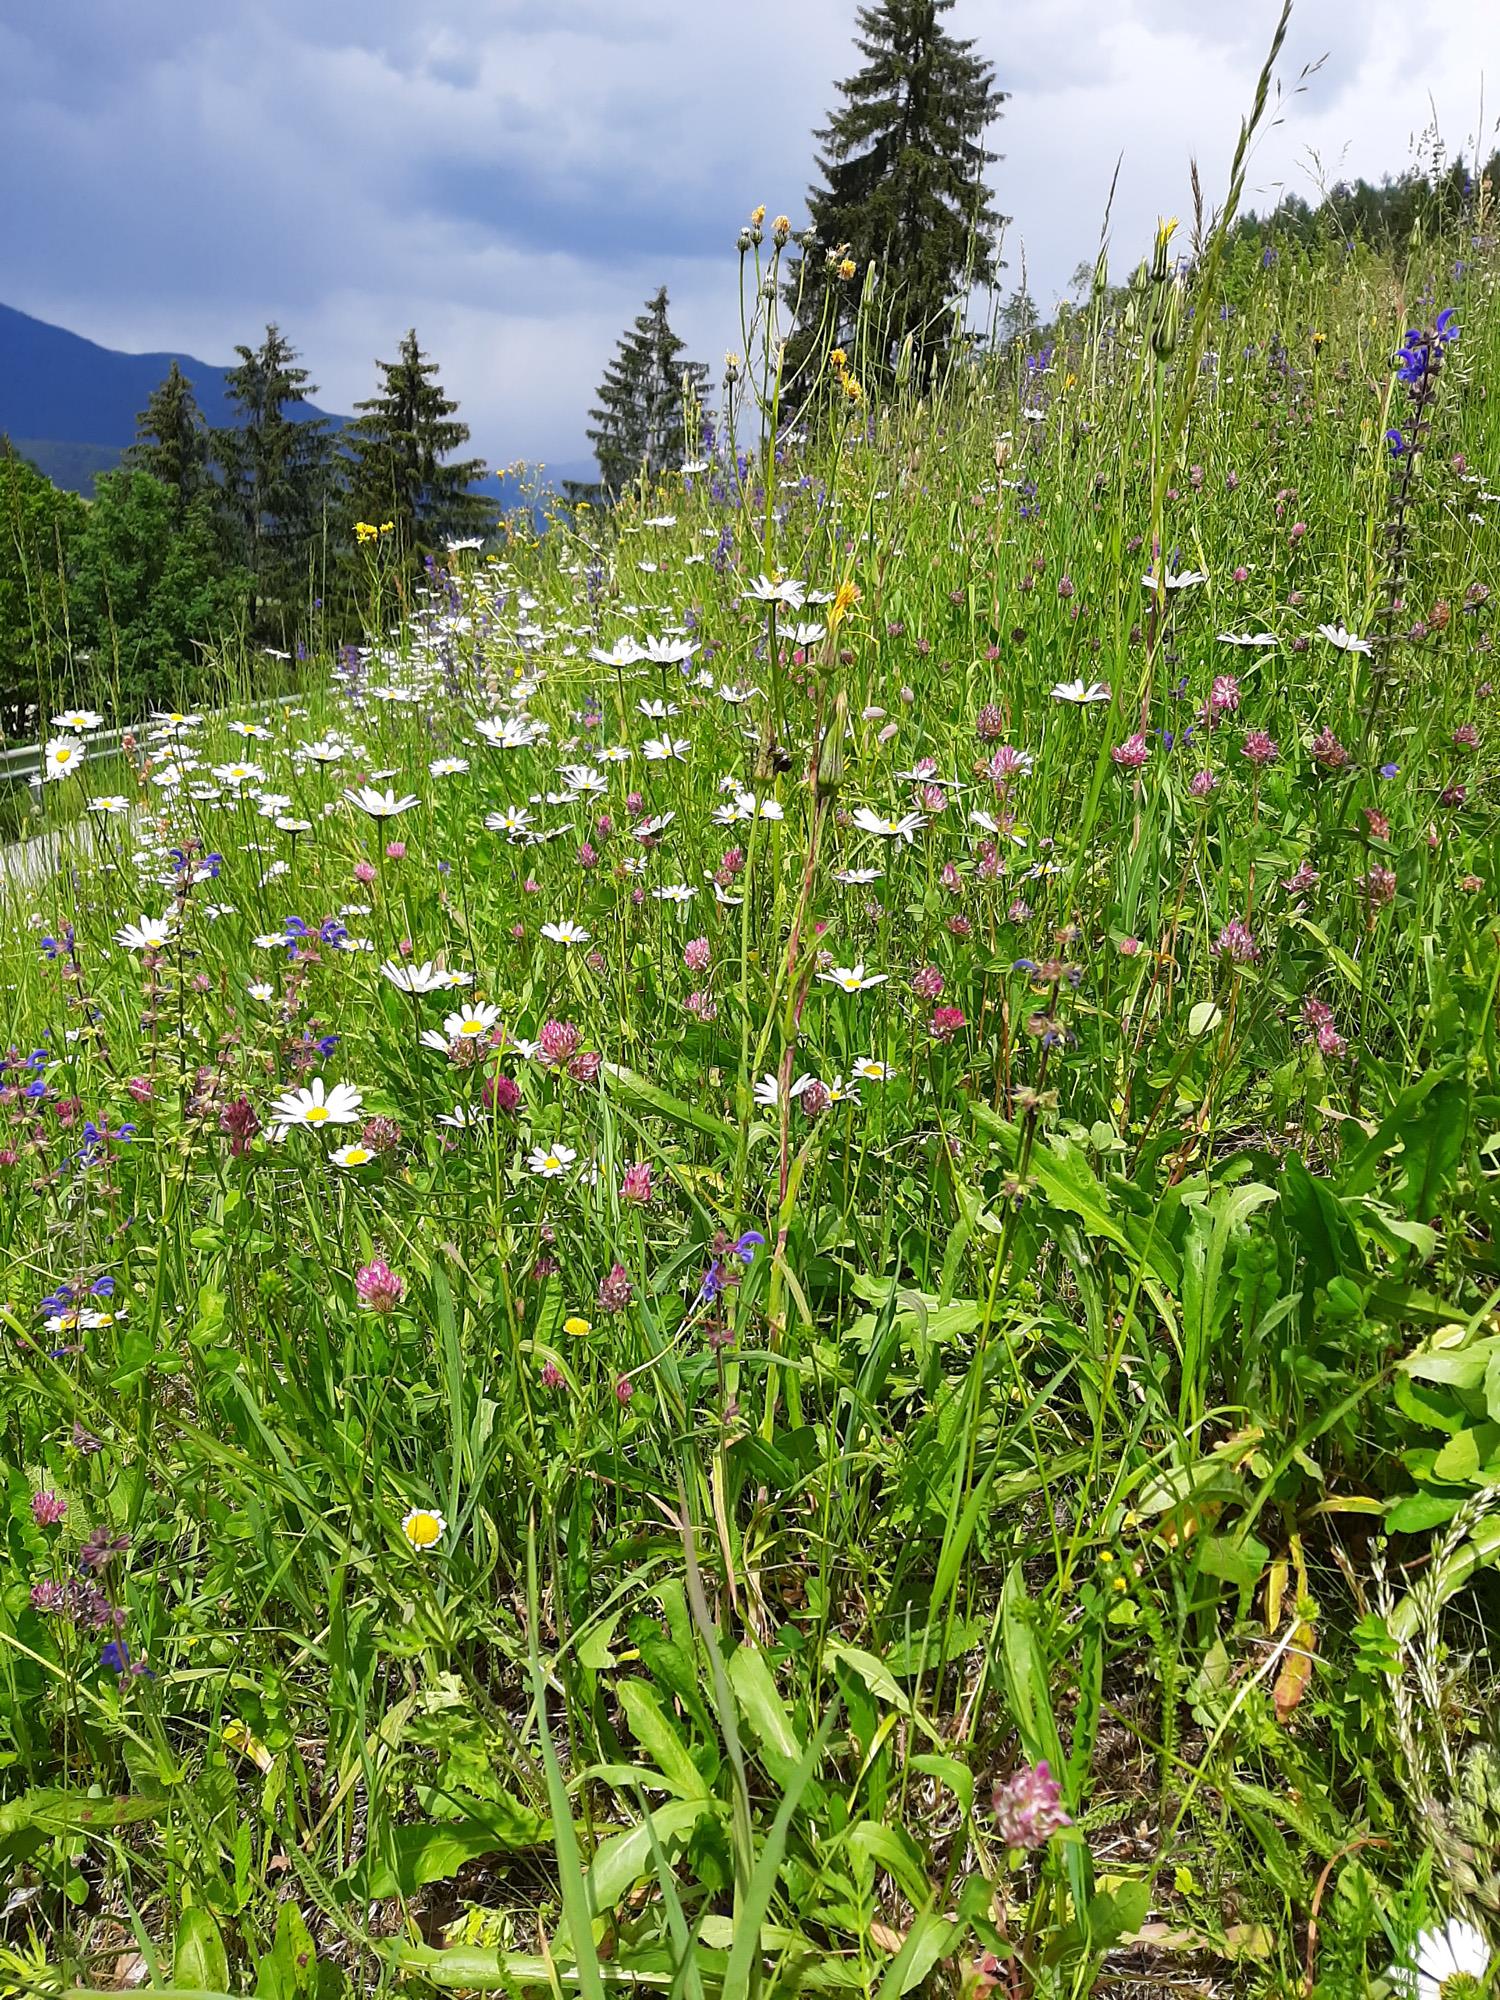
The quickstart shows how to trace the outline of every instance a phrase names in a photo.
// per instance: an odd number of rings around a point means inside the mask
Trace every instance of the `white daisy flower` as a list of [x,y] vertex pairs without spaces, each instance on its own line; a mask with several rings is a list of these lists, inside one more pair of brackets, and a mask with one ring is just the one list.
[[357,1123],[362,1111],[362,1094],[356,1087],[340,1082],[328,1089],[321,1077],[312,1079],[310,1086],[291,1090],[276,1099],[271,1107],[271,1117],[277,1124],[313,1126]]
[[429,773],[435,777],[445,777],[466,774],[469,769],[469,763],[467,759],[455,757],[445,757],[432,760],[428,764]]
[[664,736],[660,738],[649,738],[644,741],[642,748],[647,761],[686,761],[691,745],[687,739],[676,739]]
[[93,711],[85,709],[73,709],[53,717],[53,727],[70,735],[74,735],[100,728],[103,720],[102,716]]
[[1357,637],[1349,633],[1341,621],[1335,624],[1322,624],[1317,629],[1320,636],[1341,651],[1368,655],[1373,651],[1370,639]]
[[408,794],[398,798],[393,789],[379,790],[367,785],[355,789],[345,788],[344,797],[374,819],[387,819],[401,815],[419,803],[418,795]]
[[528,1167],[533,1174],[543,1178],[555,1178],[564,1175],[577,1158],[576,1150],[561,1144],[556,1144],[549,1148],[537,1146],[528,1156]]
[[583,943],[589,941],[590,933],[571,920],[545,923],[541,927],[541,935],[551,941],[567,946]]
[[256,981],[248,984],[247,991],[249,997],[259,1002],[269,1002],[275,998],[275,987],[266,981]]
[[49,739],[45,747],[45,775],[48,780],[58,780],[70,776],[81,766],[85,759],[84,747],[78,740],[68,737]]
[[1263,648],[1275,646],[1278,642],[1276,636],[1268,632],[1238,633],[1227,631],[1217,634],[1217,639],[1221,643],[1240,648]]
[[1150,572],[1142,577],[1142,586],[1155,592],[1160,586],[1171,592],[1189,588],[1207,581],[1206,573],[1194,570],[1175,572],[1167,569],[1160,580]]
[[353,1142],[335,1149],[331,1149],[328,1156],[332,1163],[343,1168],[357,1168],[365,1165],[375,1158],[374,1150],[360,1142]]
[[129,812],[132,802],[123,795],[99,795],[88,801],[88,810],[104,815],[117,816]]
[[1414,1964],[1393,1969],[1392,1979],[1399,1989],[1418,2000],[1460,2000],[1460,1996],[1480,1994],[1491,1964],[1491,1953],[1482,1935],[1472,1923],[1451,1917],[1445,1926],[1424,1931],[1418,1937],[1414,1951]]
[[883,871],[877,867],[864,867],[862,868],[842,868],[833,870],[833,879],[845,886],[866,886],[881,878]]
[[1056,700],[1081,706],[1110,700],[1111,691],[1109,683],[1097,682],[1085,683],[1081,678],[1056,684],[1051,688],[1051,697]]
[[852,815],[853,823],[862,830],[882,838],[911,843],[916,832],[927,824],[926,817],[915,810],[899,816],[883,815],[868,807],[857,807]]
[[843,992],[852,994],[884,983],[890,975],[884,973],[866,974],[862,960],[851,967],[836,967],[818,974],[818,980],[836,984]]
[[862,1080],[872,1082],[882,1082],[888,1079],[892,1073],[890,1067],[883,1062],[872,1057],[861,1057],[852,1062],[851,1069],[854,1076]]
[[116,934],[116,942],[127,949],[141,951],[160,948],[168,942],[171,934],[172,920],[168,915],[154,920],[143,913],[138,924],[125,924]]
[[508,807],[501,811],[488,814],[483,822],[487,829],[505,833],[515,839],[525,833],[533,816],[526,808]]
[[379,967],[382,975],[398,990],[411,995],[420,995],[447,989],[448,977],[431,962],[410,965],[388,960]]

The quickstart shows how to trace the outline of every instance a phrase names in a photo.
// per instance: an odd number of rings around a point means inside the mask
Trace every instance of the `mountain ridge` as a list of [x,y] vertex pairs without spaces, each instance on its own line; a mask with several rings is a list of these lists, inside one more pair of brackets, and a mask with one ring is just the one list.
[[[0,302],[0,432],[56,485],[91,496],[96,476],[117,467],[126,449],[135,441],[136,418],[175,362],[192,383],[194,396],[210,427],[233,427],[237,417],[227,390],[228,366],[206,362],[184,350],[134,353],[114,349]],[[491,470],[473,489],[510,505],[521,498],[515,478]],[[551,481],[593,477],[592,464],[560,463],[548,469]],[[310,403],[296,407],[303,419],[322,417],[339,429],[353,420]]]

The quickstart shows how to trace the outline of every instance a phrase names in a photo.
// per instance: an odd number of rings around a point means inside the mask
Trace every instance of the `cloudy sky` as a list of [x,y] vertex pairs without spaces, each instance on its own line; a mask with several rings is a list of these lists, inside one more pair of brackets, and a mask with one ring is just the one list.
[[[327,407],[347,410],[413,323],[491,460],[582,458],[590,393],[619,333],[661,281],[694,354],[716,364],[736,329],[734,232],[758,200],[802,222],[816,127],[851,67],[852,0],[419,0],[145,0],[0,0],[0,173],[8,190],[0,300],[118,348],[185,350],[218,362],[275,317],[301,348]],[[1118,270],[1137,260],[1158,211],[1184,210],[1190,157],[1216,195],[1279,8],[1271,0],[957,0],[948,26],[977,40],[1012,97],[992,139],[1012,282],[1022,265],[1045,307],[1093,252],[1115,157],[1123,156],[1111,241]],[[1500,106],[1500,5],[1477,0],[1298,0],[1280,73],[1279,123],[1261,139],[1251,174],[1252,206],[1342,175],[1400,170],[1435,117],[1450,151],[1469,150],[1483,116],[1488,152]]]

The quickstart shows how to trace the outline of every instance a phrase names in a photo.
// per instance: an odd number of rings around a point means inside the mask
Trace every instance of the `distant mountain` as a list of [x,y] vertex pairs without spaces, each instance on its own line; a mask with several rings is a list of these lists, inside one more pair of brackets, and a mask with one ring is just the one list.
[[[91,496],[96,475],[116,467],[124,450],[135,441],[136,419],[174,360],[192,383],[195,397],[209,425],[223,428],[236,420],[226,389],[227,369],[182,352],[120,353],[0,303],[0,431],[55,484]],[[475,488],[508,507],[521,498],[516,481],[492,473]],[[593,476],[593,466],[570,463],[547,467],[548,483]],[[305,417],[324,416],[339,427],[350,420],[308,405],[300,410]]]

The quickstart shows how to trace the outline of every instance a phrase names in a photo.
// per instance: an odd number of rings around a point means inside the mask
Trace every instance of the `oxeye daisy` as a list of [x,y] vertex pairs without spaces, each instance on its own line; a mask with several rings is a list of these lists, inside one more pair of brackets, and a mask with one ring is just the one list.
[[1472,1923],[1452,1917],[1444,1926],[1423,1931],[1416,1942],[1411,1963],[1393,1969],[1390,1978],[1398,1990],[1419,2000],[1478,2000],[1486,1992],[1492,1954],[1481,1933]]
[[409,1546],[418,1553],[425,1554],[433,1550],[447,1532],[447,1524],[443,1515],[432,1508],[418,1507],[410,1510],[403,1518],[401,1525],[402,1532]]
[[74,735],[101,727],[103,719],[97,712],[85,709],[73,709],[53,717],[53,726],[68,735]]
[[928,824],[923,814],[913,811],[898,815],[881,814],[868,807],[862,806],[855,809],[852,815],[853,823],[862,830],[882,838],[910,844],[916,832]]
[[546,922],[540,927],[541,935],[549,940],[565,946],[570,946],[588,942],[591,936],[590,932],[570,920],[564,920],[560,922]]
[[380,968],[382,975],[399,990],[412,995],[419,995],[445,989],[449,983],[447,976],[431,962],[409,965],[394,961],[384,961]]
[[276,1099],[271,1108],[271,1115],[276,1124],[314,1126],[356,1123],[362,1111],[362,1094],[356,1087],[340,1082],[328,1089],[321,1077],[316,1077],[308,1087],[291,1090]]
[[853,1076],[864,1081],[879,1082],[887,1080],[892,1072],[887,1064],[872,1057],[862,1057],[854,1060],[850,1067]]
[[368,786],[346,789],[343,796],[373,819],[389,819],[400,815],[419,804],[418,795],[408,794],[398,798],[394,791],[389,789],[382,791]]
[[250,998],[260,1002],[269,1002],[275,998],[275,989],[270,983],[262,981],[250,982],[246,989]]
[[116,934],[116,942],[128,949],[142,951],[161,948],[170,940],[172,921],[169,915],[155,920],[142,914],[138,924],[124,924]]
[[376,1157],[374,1149],[359,1142],[352,1143],[330,1150],[328,1157],[332,1163],[340,1167],[349,1169],[363,1167]]
[[875,986],[887,980],[889,975],[885,973],[867,974],[862,961],[851,967],[835,967],[817,975],[820,980],[835,984],[844,992],[852,994]]
[[456,757],[446,757],[432,760],[428,764],[429,773],[435,777],[443,777],[466,774],[469,769],[468,759]]
[[577,1159],[576,1150],[561,1144],[555,1144],[549,1148],[538,1146],[528,1155],[528,1168],[534,1175],[544,1178],[554,1178],[562,1176]]
[[45,746],[45,775],[50,780],[58,780],[71,775],[82,765],[85,755],[83,744],[72,738],[53,738]]

